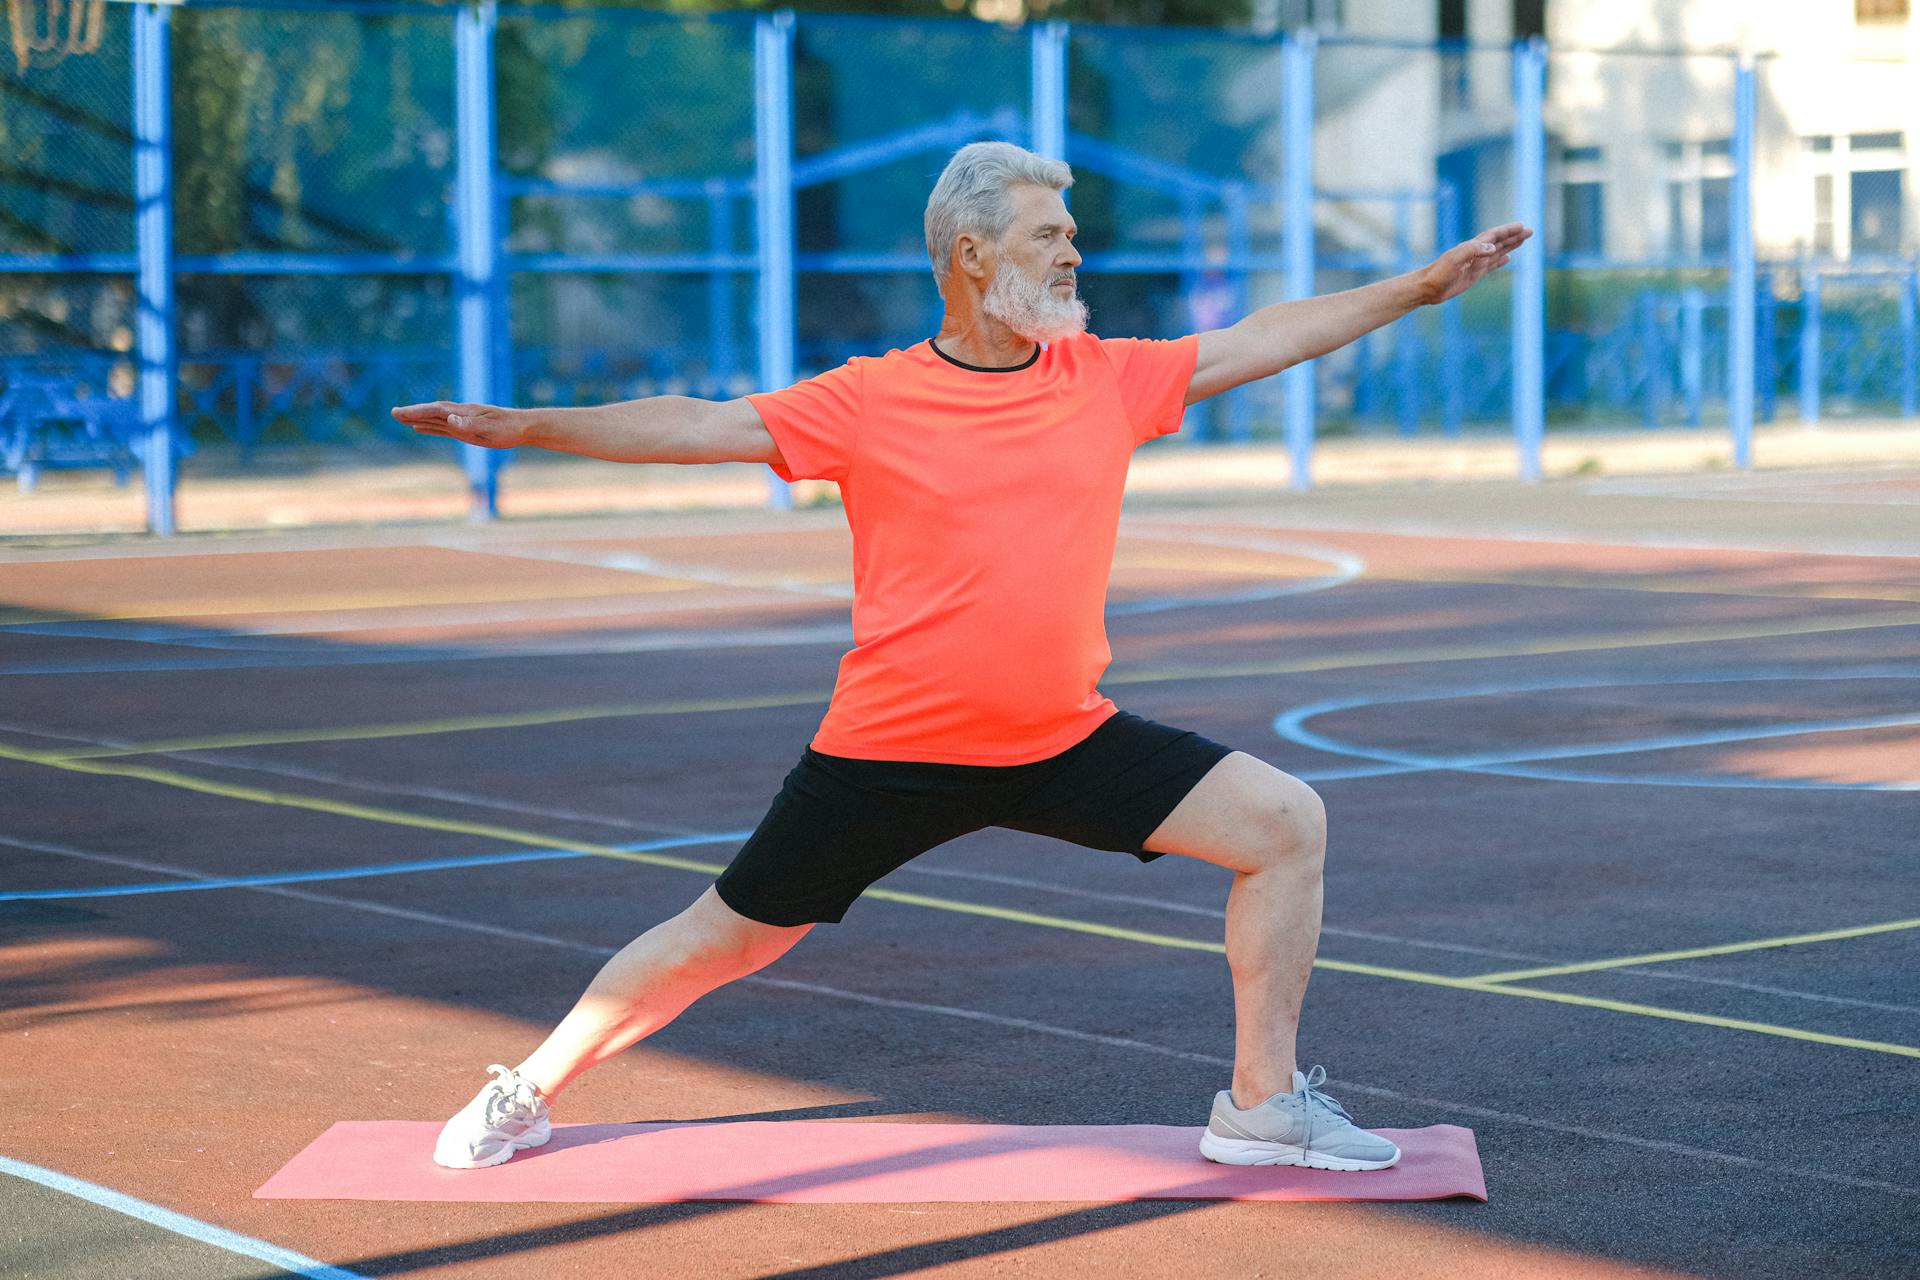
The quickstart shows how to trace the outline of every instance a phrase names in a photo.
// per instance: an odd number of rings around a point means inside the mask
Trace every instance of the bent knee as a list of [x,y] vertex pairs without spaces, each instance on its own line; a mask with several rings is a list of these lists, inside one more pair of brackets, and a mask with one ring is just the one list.
[[1326,810],[1321,797],[1307,784],[1287,774],[1280,774],[1263,793],[1257,808],[1257,825],[1265,865],[1285,864],[1290,865],[1310,864],[1317,867],[1324,861],[1327,832]]

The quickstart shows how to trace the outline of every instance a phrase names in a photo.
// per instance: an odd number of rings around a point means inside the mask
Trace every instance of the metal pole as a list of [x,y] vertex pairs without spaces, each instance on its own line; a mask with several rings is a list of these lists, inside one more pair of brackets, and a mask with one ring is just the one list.
[[[1464,412],[1464,390],[1461,377],[1461,364],[1465,357],[1460,312],[1460,300],[1456,298],[1441,304],[1441,364],[1443,433],[1449,437],[1459,436]],[[1461,214],[1459,194],[1453,184],[1443,181],[1438,187],[1436,210],[1439,243],[1442,249],[1450,248],[1464,240],[1464,232],[1459,226]]]
[[[1313,296],[1315,266],[1313,192],[1314,61],[1318,35],[1309,29],[1288,34],[1282,46],[1282,99],[1285,297],[1292,301]],[[1291,487],[1303,491],[1311,488],[1311,457],[1315,432],[1315,370],[1312,360],[1289,367],[1283,374],[1285,435],[1290,459]]]
[[136,225],[138,268],[138,387],[148,531],[163,537],[175,533],[174,495],[175,491],[177,368],[174,341],[175,316],[172,271],[172,189],[170,129],[169,7],[142,3],[133,7],[133,25]]
[[1770,424],[1775,420],[1777,396],[1778,366],[1775,351],[1775,336],[1778,300],[1774,288],[1773,272],[1758,275],[1756,286],[1757,305],[1755,351],[1757,372],[1758,420]]
[[1697,286],[1688,286],[1683,290],[1681,317],[1681,377],[1688,427],[1698,428],[1702,425],[1704,392],[1704,292]]
[[[732,270],[716,268],[708,270],[709,378],[717,397],[724,399],[737,363],[734,310],[734,276]],[[708,190],[709,252],[715,255],[730,255],[735,251],[731,199],[716,180]]]
[[1030,144],[1033,151],[1048,158],[1066,160],[1068,144],[1067,103],[1068,67],[1068,24],[1059,20],[1035,24],[1030,31]]
[[1817,425],[1820,415],[1821,334],[1822,318],[1821,275],[1818,266],[1807,266],[1802,270],[1802,293],[1803,313],[1799,344],[1799,407],[1803,428]]
[[[1246,263],[1249,253],[1248,200],[1246,185],[1232,181],[1224,186],[1222,193],[1227,232],[1227,261],[1232,301],[1232,315],[1237,318],[1247,313],[1248,283]],[[1228,438],[1244,444],[1251,439],[1251,388],[1241,387],[1227,394]]]
[[[795,297],[794,262],[794,195],[792,183],[791,68],[794,16],[790,10],[758,17],[755,38],[756,160],[755,188],[758,271],[758,371],[762,391],[783,389],[794,381]],[[791,487],[769,468],[769,500],[776,508],[792,506]]]
[[1642,400],[1643,423],[1648,429],[1657,428],[1664,401],[1664,392],[1661,375],[1665,358],[1660,342],[1658,300],[1652,290],[1645,290],[1639,296],[1637,308],[1644,376]]
[[1513,60],[1515,111],[1513,150],[1517,218],[1536,232],[1513,256],[1513,342],[1512,415],[1522,480],[1533,482],[1541,478],[1541,447],[1545,415],[1545,210],[1543,101],[1547,46],[1538,36],[1514,45]]
[[1731,256],[1729,290],[1729,413],[1735,467],[1750,469],[1754,415],[1755,369],[1755,257],[1752,220],[1751,181],[1753,159],[1754,77],[1752,55],[1741,53],[1735,63],[1735,128],[1732,146],[1734,167],[1730,215]]
[[[1399,434],[1410,437],[1417,433],[1419,412],[1419,339],[1416,328],[1420,312],[1414,311],[1401,318],[1394,326],[1394,350],[1396,381],[1396,408]],[[1409,197],[1402,195],[1395,201],[1396,272],[1404,274],[1415,267],[1411,238],[1411,210]]]
[[1920,312],[1920,269],[1902,275],[1899,295],[1900,363],[1899,396],[1902,416],[1916,417],[1916,385],[1920,362],[1920,343],[1916,339],[1917,312]]
[[[461,5],[455,16],[457,161],[456,194],[459,279],[457,283],[458,382],[460,399],[476,403],[498,403],[505,398],[500,374],[499,239],[497,219],[494,44],[497,16],[494,0],[482,0],[478,5]],[[498,472],[504,452],[462,442],[460,456],[470,487],[469,519],[482,522],[498,516]]]

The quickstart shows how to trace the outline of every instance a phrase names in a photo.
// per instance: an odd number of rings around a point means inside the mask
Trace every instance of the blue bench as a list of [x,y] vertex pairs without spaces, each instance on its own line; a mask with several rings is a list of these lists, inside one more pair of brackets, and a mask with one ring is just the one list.
[[107,467],[113,469],[116,485],[125,487],[131,471],[141,463],[133,445],[140,435],[138,405],[127,399],[75,397],[66,379],[15,371],[0,386],[0,469],[16,472],[21,491],[33,491],[41,469]]

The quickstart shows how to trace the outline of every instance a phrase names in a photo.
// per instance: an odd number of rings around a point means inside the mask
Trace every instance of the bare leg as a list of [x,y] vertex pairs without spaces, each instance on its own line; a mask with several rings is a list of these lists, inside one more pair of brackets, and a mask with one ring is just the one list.
[[1237,1040],[1231,1091],[1236,1106],[1251,1107],[1278,1092],[1291,1092],[1299,1017],[1320,934],[1326,829],[1324,804],[1308,785],[1247,753],[1236,752],[1222,759],[1181,801],[1146,842],[1149,849],[1192,856],[1233,870],[1234,880],[1228,897],[1225,941],[1234,990]]
[[791,927],[771,926],[741,917],[725,905],[711,887],[689,907],[632,941],[607,962],[567,1016],[516,1070],[551,1103],[575,1077],[662,1027],[697,999],[718,987],[773,963],[814,926],[810,924]]
[[1235,1106],[1249,1108],[1278,1092],[1291,1091],[1296,1063],[1296,1038],[1301,1009],[1319,939],[1323,897],[1321,872],[1324,837],[1317,848],[1297,850],[1255,873],[1236,873],[1227,904],[1226,943],[1233,982],[1236,1019],[1236,1045],[1232,1092]]

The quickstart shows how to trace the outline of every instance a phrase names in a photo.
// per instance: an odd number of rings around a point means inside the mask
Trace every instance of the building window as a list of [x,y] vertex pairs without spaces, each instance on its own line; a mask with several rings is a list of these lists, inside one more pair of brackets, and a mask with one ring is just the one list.
[[1813,251],[1819,254],[1832,254],[1834,250],[1833,225],[1833,176],[1829,174],[1816,174],[1814,180]]
[[1466,0],[1438,0],[1438,38],[1443,40],[1467,38],[1468,33]]
[[1563,252],[1599,254],[1604,248],[1603,207],[1603,183],[1596,181],[1583,182],[1569,182],[1563,185],[1563,225],[1562,246]]
[[1833,135],[1809,135],[1802,140],[1807,151],[1817,153],[1830,153],[1833,149]]
[[1900,251],[1902,213],[1901,204],[1901,170],[1864,170],[1851,173],[1851,232],[1853,253],[1897,255]]
[[1566,163],[1598,162],[1602,156],[1602,148],[1598,146],[1570,146],[1563,149],[1563,158]]
[[1854,5],[1856,21],[1861,23],[1902,22],[1908,20],[1910,13],[1909,0],[1856,0]]
[[1707,256],[1726,255],[1731,251],[1730,226],[1732,178],[1703,178],[1700,184],[1701,198],[1701,239],[1700,252]]
[[1705,140],[1701,145],[1701,155],[1706,156],[1731,156],[1731,138]]
[[1904,134],[1899,131],[1861,133],[1850,135],[1850,144],[1853,151],[1870,150],[1901,150],[1904,145]]
[[1687,241],[1686,212],[1687,183],[1680,181],[1670,181],[1667,185],[1668,225],[1669,229],[1669,252],[1685,257],[1690,251]]

